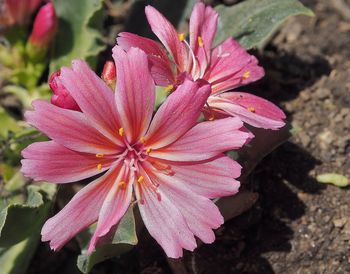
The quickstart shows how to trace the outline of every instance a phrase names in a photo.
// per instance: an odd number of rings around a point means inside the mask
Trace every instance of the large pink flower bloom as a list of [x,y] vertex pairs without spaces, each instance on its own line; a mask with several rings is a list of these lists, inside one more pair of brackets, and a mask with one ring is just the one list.
[[122,32],[117,39],[118,44],[126,50],[132,47],[137,47],[145,51],[149,56],[152,67],[152,73],[157,85],[164,86],[173,89],[186,78],[184,74],[190,74],[194,80],[202,78],[211,84],[212,92],[207,102],[204,112],[210,118],[226,116],[238,117],[243,121],[253,126],[269,129],[278,129],[284,125],[285,114],[277,106],[262,98],[243,92],[225,92],[255,81],[264,76],[264,69],[259,66],[256,58],[248,53],[233,39],[229,38],[212,50],[212,45],[217,30],[218,14],[214,9],[199,2],[194,7],[190,20],[189,33],[189,44],[185,39],[184,34],[178,34],[176,30],[164,16],[151,6],[147,6],[145,11],[149,23],[153,31],[171,55],[171,60],[160,45],[152,40],[134,34]]
[[90,183],[77,193],[69,203],[56,215],[47,221],[42,230],[42,241],[49,241],[52,249],[57,250],[82,230],[97,221],[97,227],[89,246],[89,252],[94,250],[100,238],[106,235],[120,220],[128,208],[135,195],[143,221],[149,232],[163,248],[168,256],[176,258],[182,256],[183,249],[192,250],[196,247],[195,235],[207,244],[213,242],[215,237],[212,229],[218,228],[223,222],[223,218],[218,209],[210,199],[235,194],[239,187],[239,182],[235,180],[240,174],[240,166],[222,153],[228,150],[240,148],[251,135],[240,130],[242,123],[237,117],[197,123],[197,120],[210,92],[210,86],[202,81],[194,81],[185,80],[165,101],[152,119],[152,115],[155,102],[155,86],[148,67],[147,55],[139,49],[133,48],[126,52],[116,46],[113,54],[117,69],[117,85],[115,95],[105,83],[82,61],[77,60],[73,62],[72,69],[62,68],[59,78],[79,106],[82,112],[60,108],[47,102],[38,100],[33,103],[34,111],[27,112],[25,116],[28,122],[50,137],[51,141],[34,143],[23,151],[22,172],[27,176],[37,180],[44,180],[56,183],[68,183],[101,174],[99,178]]

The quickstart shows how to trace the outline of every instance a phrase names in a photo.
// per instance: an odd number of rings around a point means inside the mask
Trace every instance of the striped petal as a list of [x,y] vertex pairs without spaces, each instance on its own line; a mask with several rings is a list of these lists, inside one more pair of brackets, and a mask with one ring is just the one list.
[[146,145],[154,149],[166,146],[175,141],[184,134],[192,127],[194,126],[207,99],[210,92],[210,86],[203,81],[198,81],[194,82],[186,79],[166,100],[160,107],[154,117],[150,126],[150,129],[145,137]]
[[218,156],[218,157],[208,162],[190,163],[184,163],[172,162],[168,163],[171,167],[171,169],[174,173],[173,177],[183,184],[185,184],[190,190],[199,195],[209,198],[215,198],[237,194],[240,185],[239,181],[234,180],[239,177],[241,173],[241,166],[230,158],[225,156]]
[[242,92],[227,92],[216,96],[210,96],[208,102],[208,103],[212,109],[216,109],[220,114],[229,115],[229,116],[238,117],[244,122],[252,126],[261,128],[277,130],[285,125],[285,122],[283,121],[286,117],[282,110],[272,103],[264,99],[254,95]]
[[41,231],[42,241],[50,241],[50,247],[55,251],[59,249],[80,232],[89,226],[97,220],[104,201],[115,181],[115,173],[120,167],[120,165],[116,165],[105,174],[79,191],[73,198],[58,214],[46,221]]
[[114,184],[111,188],[103,203],[102,207],[99,214],[97,226],[93,236],[90,242],[88,250],[88,255],[95,249],[96,245],[103,236],[107,235],[110,231],[120,220],[124,215],[130,205],[132,194],[133,177],[130,177],[129,181],[125,182],[123,176],[126,171],[125,164],[116,176],[116,179]]
[[77,103],[82,111],[86,116],[91,124],[102,133],[119,145],[122,145],[122,141],[118,135],[119,123],[117,116],[116,107],[114,101],[114,94],[104,81],[95,74],[83,60],[74,60],[72,63],[72,69],[64,67],[61,70],[61,74],[59,78],[64,86]]
[[26,177],[29,177],[37,181],[48,181],[52,183],[67,183],[81,180],[96,175],[109,169],[114,159],[112,158],[99,158],[94,154],[77,152],[69,149],[53,141],[48,141],[46,142],[38,142],[30,145],[22,151],[22,155],[24,158],[21,162],[22,166],[21,171]]
[[146,172],[141,168],[141,174],[145,180],[142,186],[136,189],[136,196],[138,200],[143,202],[139,202],[139,209],[144,223],[151,236],[159,243],[164,250],[167,256],[173,258],[180,258],[183,254],[183,248],[189,250],[193,251],[196,246],[196,242],[194,237],[188,226],[184,217],[169,198],[165,195],[161,194],[161,199],[157,196],[151,188],[145,185],[151,185],[152,183]]
[[144,136],[151,120],[155,101],[155,85],[149,70],[147,56],[144,52],[136,48],[131,48],[127,53],[119,47],[114,47],[113,52],[113,57],[116,63],[117,73],[117,83],[115,97],[121,124],[124,130],[129,143],[133,143]]
[[90,122],[83,113],[71,110],[64,109],[55,106],[43,100],[37,100],[32,103],[35,111],[26,111],[25,116],[27,122],[41,131],[56,142],[68,148],[76,151],[96,154],[100,153],[111,154],[120,152],[120,148],[109,139],[103,135],[93,127],[90,124]]
[[212,158],[226,151],[240,148],[246,143],[247,139],[251,137],[250,133],[245,132],[240,130],[243,125],[239,118],[227,118],[219,120],[203,122],[199,123],[178,140],[170,145],[166,147],[152,151],[151,156],[157,158],[173,161],[200,161]]
[[147,6],[145,9],[146,16],[152,30],[172,56],[180,72],[183,72],[187,66],[188,59],[187,50],[184,44],[180,40],[178,34],[176,30],[170,22],[159,12],[151,6]]
[[133,47],[139,48],[145,52],[148,56],[149,61],[151,69],[151,73],[154,80],[157,85],[163,86],[167,86],[175,83],[175,78],[174,74],[172,70],[173,64],[170,60],[163,48],[156,42],[150,39],[139,36],[138,35],[126,32],[122,32],[117,39],[117,44],[121,47],[126,51]]

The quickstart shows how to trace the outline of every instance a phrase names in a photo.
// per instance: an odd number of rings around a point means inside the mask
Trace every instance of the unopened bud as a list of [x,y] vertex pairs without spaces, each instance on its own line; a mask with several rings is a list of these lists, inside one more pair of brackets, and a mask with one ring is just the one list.
[[59,78],[60,74],[60,70],[58,70],[51,75],[49,79],[49,85],[54,94],[51,99],[51,103],[59,107],[66,109],[68,109],[80,111],[80,109],[76,102],[70,94],[69,92],[64,86]]
[[40,55],[41,56],[45,54],[56,32],[57,28],[57,19],[54,7],[54,5],[50,2],[40,8],[39,12],[35,18],[33,27],[32,32],[30,36],[29,41],[27,48],[28,55],[33,59],[37,59],[36,57]]
[[16,24],[19,25],[24,25],[28,24],[30,18],[33,12],[38,8],[42,1],[43,0],[6,0],[0,4],[1,6],[1,10],[2,12],[0,16],[0,21],[6,17],[7,19],[5,22],[6,25]]
[[115,65],[113,61],[106,61],[105,65],[104,66],[103,71],[101,76],[102,78],[113,91],[115,89],[116,81],[116,69]]

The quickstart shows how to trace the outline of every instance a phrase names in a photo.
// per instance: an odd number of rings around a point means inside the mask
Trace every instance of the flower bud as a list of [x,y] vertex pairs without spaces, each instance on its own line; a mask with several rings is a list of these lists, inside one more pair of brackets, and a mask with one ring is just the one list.
[[5,24],[8,25],[15,24],[22,25],[26,25],[28,22],[33,12],[38,8],[42,1],[43,0],[5,0],[1,5],[1,10],[2,12],[0,16],[0,21],[6,17],[6,21]]
[[50,2],[40,8],[38,13],[35,18],[33,27],[31,35],[29,39],[30,44],[41,50],[46,50],[53,38],[56,32],[57,26],[57,19],[54,7],[54,5]]
[[60,70],[58,70],[51,75],[49,79],[49,85],[54,94],[51,99],[51,103],[59,107],[66,109],[68,109],[80,111],[80,109],[76,102],[70,94],[69,92],[64,86],[59,78],[60,74]]
[[116,69],[115,65],[113,61],[106,61],[105,65],[104,66],[103,71],[101,76],[102,78],[113,91],[115,89],[116,81]]

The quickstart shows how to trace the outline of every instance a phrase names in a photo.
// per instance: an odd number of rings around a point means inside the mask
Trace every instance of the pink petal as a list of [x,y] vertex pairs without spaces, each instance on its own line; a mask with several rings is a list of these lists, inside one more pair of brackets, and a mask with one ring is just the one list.
[[146,16],[152,30],[166,48],[171,54],[180,71],[183,72],[187,66],[188,58],[187,54],[187,50],[185,46],[179,39],[178,34],[176,30],[168,20],[159,12],[151,6],[147,6],[145,9]]
[[221,120],[202,122],[198,124],[175,142],[168,146],[157,150],[152,151],[151,156],[157,158],[174,161],[199,161],[208,159],[216,156],[224,152],[242,147],[250,136],[250,134],[246,132],[240,131],[240,129],[243,125],[239,118],[226,118]]
[[115,174],[121,166],[117,165],[112,168],[105,174],[79,191],[73,198],[58,214],[46,221],[41,231],[42,241],[50,241],[50,247],[55,251],[59,249],[80,232],[96,221],[103,203],[107,195],[115,181]]
[[[71,150],[53,141],[48,141],[46,142],[38,142],[30,145],[22,151],[23,160],[21,161],[22,165],[21,171],[26,177],[30,177],[36,181],[48,181],[52,183],[67,183],[77,181],[96,175],[109,169],[111,164],[115,160],[112,158],[96,158],[95,154],[82,153]],[[101,169],[96,168],[98,164],[103,164]]]
[[192,232],[190,230],[182,214],[175,206],[171,200],[167,198],[168,197],[161,192],[161,200],[159,200],[156,194],[148,187],[143,185],[146,184],[152,184],[146,173],[141,168],[141,174],[144,178],[145,182],[142,184],[142,198],[138,187],[136,190],[136,196],[139,201],[142,199],[144,204],[139,203],[139,209],[144,223],[151,236],[158,242],[164,250],[167,256],[173,258],[180,258],[183,254],[183,248],[188,250],[193,251],[196,246],[196,242]]
[[154,79],[156,84],[162,86],[167,86],[171,84],[175,83],[174,72],[173,74],[172,68],[173,64],[168,57],[167,54],[160,45],[156,42],[150,39],[146,38],[127,32],[123,32],[119,34],[117,41],[118,45],[126,51],[133,47],[139,48],[145,52],[148,56],[151,69],[151,74]]
[[95,74],[83,60],[74,60],[72,63],[72,69],[64,67],[61,70],[61,74],[60,79],[65,88],[69,90],[70,94],[77,103],[82,111],[87,117],[90,123],[102,133],[121,146],[122,142],[118,135],[119,123],[117,116],[116,108],[114,98],[114,94],[104,81]]
[[55,106],[43,100],[37,100],[32,103],[35,110],[26,112],[25,117],[28,123],[34,126],[56,142],[63,145],[67,148],[81,152],[94,153],[92,154],[102,153],[111,154],[120,152],[120,147],[116,146],[112,141],[108,139],[94,128],[90,126],[90,122],[83,113],[71,110],[64,109]]
[[146,145],[151,147],[154,149],[165,146],[175,141],[192,127],[194,126],[207,99],[210,92],[210,87],[207,83],[200,81],[193,82],[187,79],[186,79],[166,100],[160,107],[154,117],[150,126],[150,129],[145,137]]
[[116,63],[117,71],[117,82],[115,98],[122,127],[124,128],[126,136],[129,142],[132,143],[143,137],[149,125],[153,112],[155,100],[155,85],[149,70],[147,56],[144,52],[136,48],[131,48],[127,53],[118,47],[113,47],[113,57]]
[[152,168],[147,168],[146,171],[152,181],[159,183],[158,191],[161,193],[161,202],[164,196],[171,201],[172,204],[180,211],[192,233],[206,243],[211,243],[215,240],[215,236],[212,230],[218,228],[224,221],[224,220],[218,209],[212,201],[191,191],[183,181],[179,181],[176,177],[166,175],[160,172],[154,172]]
[[[88,253],[89,254],[95,249],[96,245],[102,237],[109,233],[112,227],[116,225],[124,215],[130,205],[132,194],[133,177],[132,176],[128,182],[124,182],[122,177],[126,167],[124,165],[117,176],[117,174],[114,175],[117,177],[115,183],[111,188],[107,196],[106,197],[99,214],[97,226],[94,234],[90,242]],[[119,184],[123,181],[124,186]]]
[[251,94],[240,92],[228,92],[222,94],[218,96],[211,96],[208,101],[211,108],[218,109],[218,111],[231,116],[238,117],[244,122],[252,126],[262,128],[268,129],[272,129],[276,130],[284,126],[286,124],[283,121],[286,117],[282,110],[272,103],[267,100]]
[[[216,33],[218,20],[218,14],[212,7],[208,6],[201,2],[195,4],[192,12],[189,25],[190,37],[190,45],[194,53],[198,59],[201,67],[206,67],[206,63],[210,63],[210,56],[212,43]],[[202,39],[199,43],[198,39]],[[200,49],[204,47],[204,51]]]
[[264,71],[262,67],[258,66],[258,60],[252,55],[251,55],[232,38],[229,38],[214,49],[212,53],[212,57],[210,66],[203,78],[206,79],[212,84],[213,93],[221,92],[258,80],[264,76]]
[[239,177],[241,173],[241,167],[239,164],[228,157],[224,156],[219,156],[213,160],[203,163],[187,163],[189,164],[171,162],[171,169],[174,173],[173,177],[184,184],[196,194],[209,198],[215,198],[233,195],[238,192],[240,184],[235,178]]

